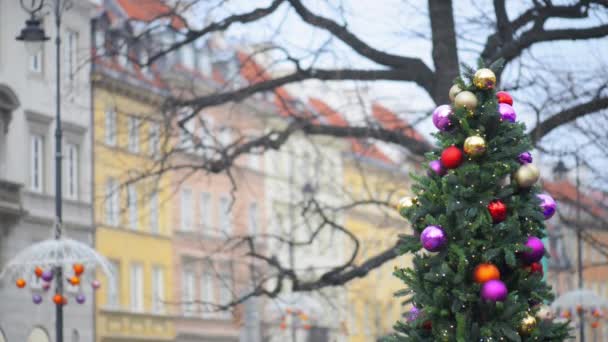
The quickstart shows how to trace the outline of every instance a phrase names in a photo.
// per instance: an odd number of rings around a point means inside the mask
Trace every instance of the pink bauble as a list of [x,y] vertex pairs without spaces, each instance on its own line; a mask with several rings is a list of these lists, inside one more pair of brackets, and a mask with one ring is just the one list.
[[99,289],[101,287],[101,283],[97,280],[93,280],[91,284],[92,288],[95,290]]
[[500,115],[500,120],[503,121],[515,122],[516,118],[516,114],[515,111],[511,105],[504,103],[499,103],[498,107],[498,111]]
[[43,282],[42,287],[44,291],[48,291],[50,289],[51,285],[51,283],[47,282]]
[[432,118],[434,125],[441,131],[447,131],[451,127],[452,123],[450,117],[453,113],[452,109],[450,105],[440,105],[433,111]]
[[502,281],[498,280],[490,280],[483,284],[481,291],[481,295],[482,299],[495,302],[499,301],[503,301],[507,298],[508,292],[506,285]]
[[430,225],[425,228],[421,234],[420,239],[423,247],[427,250],[431,252],[436,252],[442,249],[442,247],[447,243],[447,237],[442,227],[437,225]]
[[537,196],[540,200],[541,201],[540,206],[542,211],[545,218],[545,219],[549,219],[555,214],[556,210],[556,205],[557,205],[555,201],[550,195],[546,194],[537,194]]
[[442,165],[440,160],[434,160],[430,162],[429,163],[429,167],[433,172],[433,173],[437,175],[442,176],[446,173],[446,169]]
[[527,247],[531,249],[531,251],[526,251],[521,254],[523,259],[527,264],[531,264],[537,262],[541,260],[544,254],[544,245],[541,239],[533,236],[529,236],[525,245]]

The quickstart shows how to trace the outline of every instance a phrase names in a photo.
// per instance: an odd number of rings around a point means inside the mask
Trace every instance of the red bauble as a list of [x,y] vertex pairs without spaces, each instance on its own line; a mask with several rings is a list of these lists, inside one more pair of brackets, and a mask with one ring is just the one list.
[[40,278],[41,277],[43,273],[43,269],[42,268],[37,266],[34,271],[37,278]]
[[513,105],[513,100],[511,96],[506,92],[504,91],[500,91],[496,93],[496,96],[499,103],[504,103],[506,104]]
[[532,273],[540,273],[541,277],[544,273],[544,272],[542,264],[538,262],[535,262],[531,264],[530,263],[529,270]]
[[498,200],[494,200],[489,203],[487,207],[490,214],[492,218],[494,223],[498,223],[503,221],[506,219],[507,213],[507,207],[502,201]]
[[462,162],[463,157],[463,153],[460,149],[455,146],[450,146],[443,151],[441,155],[441,162],[444,167],[448,169],[453,169],[458,167]]
[[422,327],[426,330],[431,330],[432,328],[432,322],[429,320],[425,321],[422,325]]

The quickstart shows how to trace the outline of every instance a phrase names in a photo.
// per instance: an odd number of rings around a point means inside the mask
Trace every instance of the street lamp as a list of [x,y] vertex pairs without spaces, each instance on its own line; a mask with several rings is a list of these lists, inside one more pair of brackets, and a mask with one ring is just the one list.
[[[60,49],[61,41],[60,37],[62,6],[61,0],[51,0],[49,5],[53,8],[55,22],[56,70],[56,99],[55,146],[55,216],[54,236],[56,244],[49,246],[50,250],[62,250],[72,243],[62,239],[62,169],[61,171],[62,154],[61,99],[60,84],[61,80],[60,73]],[[20,0],[21,6],[30,16],[16,40],[25,42],[28,53],[37,52],[41,47],[42,43],[49,39],[41,26],[41,22],[39,18],[39,13],[45,4],[45,0]],[[56,260],[50,264],[54,271],[56,279],[55,294],[63,298],[64,291],[63,286],[63,274],[64,260],[60,259],[55,256]],[[56,342],[63,342],[63,302],[56,302]],[[83,253],[77,255],[90,256],[95,256],[97,253],[85,249]],[[15,265],[19,265],[19,257]],[[64,7],[69,0],[65,0]],[[76,246],[79,246],[76,241]]]
[[[584,285],[583,278],[583,269],[582,246],[582,228],[580,225],[580,188],[579,163],[579,158],[577,154],[575,154],[576,196],[576,222],[577,244],[577,264],[578,287],[582,290]],[[553,169],[553,171],[555,178],[560,180],[564,178],[565,174],[569,171],[562,160],[560,159]],[[580,324],[580,341],[585,341],[585,325],[584,312],[579,312]]]

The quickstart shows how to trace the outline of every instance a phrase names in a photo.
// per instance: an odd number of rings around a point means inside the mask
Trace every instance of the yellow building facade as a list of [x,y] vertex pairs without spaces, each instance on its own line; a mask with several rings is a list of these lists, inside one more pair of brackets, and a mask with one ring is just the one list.
[[171,341],[176,336],[171,312],[173,268],[169,200],[171,196],[167,176],[139,179],[140,175],[158,166],[157,158],[163,143],[163,122],[158,108],[162,99],[161,93],[151,86],[143,86],[124,77],[116,77],[102,65],[96,65],[93,75],[94,171],[95,224],[96,230],[95,247],[113,263],[115,273],[113,278],[100,277],[103,284],[96,294],[96,341],[101,342],[134,341]]
[[[394,297],[394,293],[403,288],[402,282],[392,274],[395,268],[410,264],[413,258],[407,255],[398,257],[371,271],[365,277],[356,279],[348,283],[347,288],[350,318],[347,329],[349,342],[365,342],[374,341],[393,332],[393,326],[405,309],[401,304],[401,299]],[[350,192],[351,200],[356,201],[370,199],[396,201],[399,196],[404,194],[399,190],[410,189],[406,182],[409,177],[394,164],[377,159],[377,152],[364,157],[355,153],[344,158],[344,185]],[[359,238],[360,250],[356,265],[395,246],[398,235],[408,233],[410,226],[391,209],[372,205],[363,205],[348,211],[345,216],[345,226]]]

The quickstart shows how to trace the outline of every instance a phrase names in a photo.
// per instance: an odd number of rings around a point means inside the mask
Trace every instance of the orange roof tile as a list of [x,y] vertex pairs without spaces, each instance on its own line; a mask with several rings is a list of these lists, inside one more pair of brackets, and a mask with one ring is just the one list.
[[115,0],[122,8],[128,17],[132,19],[145,22],[149,22],[167,16],[171,16],[171,25],[177,29],[182,29],[186,27],[184,21],[177,15],[172,14],[173,9],[162,0]]
[[[576,186],[567,180],[552,182],[544,181],[544,187],[547,192],[553,196],[556,201],[562,201],[575,204],[577,199],[577,193]],[[583,210],[598,218],[608,219],[608,209],[599,201],[592,196],[590,196],[586,193],[582,192],[580,194],[580,199]]]
[[[310,98],[309,101],[310,105],[331,125],[343,127],[347,127],[349,124],[340,113],[336,111],[323,101],[316,98]],[[393,164],[393,161],[381,151],[373,144],[366,144],[359,140],[350,138],[352,152],[356,155],[365,157],[389,164]]]
[[403,119],[399,118],[396,114],[387,108],[378,103],[372,103],[372,114],[384,129],[390,130],[401,131],[402,133],[410,138],[417,140],[421,142],[426,142],[426,139],[408,123]]

